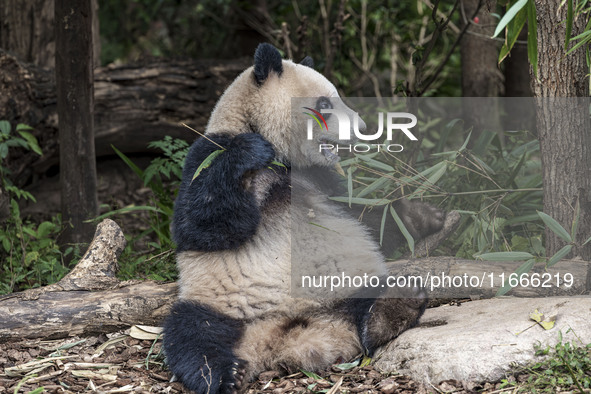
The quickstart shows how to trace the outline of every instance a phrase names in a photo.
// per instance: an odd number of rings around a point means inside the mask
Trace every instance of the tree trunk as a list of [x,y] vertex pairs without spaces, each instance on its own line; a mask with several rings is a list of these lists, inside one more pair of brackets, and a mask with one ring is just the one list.
[[[461,69],[462,97],[496,97],[500,96],[503,84],[502,77],[497,65],[498,54],[499,50],[497,42],[488,38],[493,35],[496,19],[489,14],[496,7],[496,1],[486,2],[480,9],[477,15],[478,19],[467,20],[478,10],[479,4],[484,2],[481,0],[463,0],[461,13],[464,26],[467,22],[470,26],[461,41]],[[485,130],[491,130],[502,134],[499,122],[499,109],[497,105],[483,107],[478,105],[478,101],[467,100],[464,107],[464,119],[468,122],[467,127],[473,126],[473,130],[470,145],[477,141],[479,135]]]
[[[538,80],[533,80],[533,90],[537,100],[537,127],[539,134],[543,173],[544,199],[544,211],[558,221],[569,233],[575,216],[576,207],[580,205],[580,214],[578,230],[574,240],[579,245],[591,236],[591,124],[588,111],[589,105],[589,88],[584,47],[565,57],[564,45],[565,37],[566,4],[560,8],[561,0],[536,0],[538,30],[537,34],[538,48]],[[546,233],[546,253],[550,257],[567,243],[547,228]],[[591,243],[582,248],[576,246],[573,250],[573,255],[578,255],[587,260],[591,260]],[[574,20],[572,36],[576,36],[583,31],[587,21],[580,17]],[[581,97],[578,101],[573,97]]]
[[497,65],[499,51],[497,42],[489,38],[493,35],[496,19],[489,13],[496,7],[496,1],[486,2],[477,15],[478,21],[466,19],[476,12],[480,0],[463,0],[462,14],[463,24],[468,23],[470,26],[461,41],[462,97],[499,97],[502,86],[502,76]]
[[92,223],[85,222],[98,214],[96,163],[94,144],[93,115],[94,106],[93,77],[93,60],[92,31],[94,11],[91,0],[80,0],[73,3],[67,0],[56,0],[55,5],[56,35],[56,62],[57,108],[59,123],[61,201],[62,221],[66,223],[61,238],[62,245],[75,244],[89,242],[94,231]]
[[[54,68],[55,60],[54,0],[1,0],[0,5],[0,48],[12,53],[20,60],[31,63],[41,67]],[[94,18],[93,37],[94,59],[98,61],[100,57],[100,43],[98,18]],[[98,9],[98,0],[92,0],[95,14]]]
[[[505,81],[504,86],[505,92],[504,96],[509,98],[516,97],[532,97],[531,83],[527,50],[527,23],[519,34],[518,41],[512,49],[509,55],[504,61],[504,71]],[[502,100],[504,110],[506,115],[502,126],[503,130],[522,130],[531,129],[531,125],[535,125],[535,109],[533,101],[526,100],[520,101],[520,105],[515,105],[515,100]]]
[[523,28],[518,37],[518,41],[512,49],[509,55],[504,61],[505,71],[504,70],[505,80],[504,88],[505,90],[505,97],[532,97],[530,73],[529,75],[529,63],[527,51],[527,23]]

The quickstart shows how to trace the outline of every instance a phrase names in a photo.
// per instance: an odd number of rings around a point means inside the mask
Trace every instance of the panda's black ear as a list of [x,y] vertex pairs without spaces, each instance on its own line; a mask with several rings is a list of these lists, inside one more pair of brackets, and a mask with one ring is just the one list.
[[309,56],[306,56],[301,60],[299,64],[312,68],[314,68],[314,63],[313,59]]
[[283,70],[282,59],[280,52],[273,46],[267,43],[259,44],[255,52],[254,61],[254,74],[256,82],[260,85],[268,76],[271,71],[275,72],[280,76]]

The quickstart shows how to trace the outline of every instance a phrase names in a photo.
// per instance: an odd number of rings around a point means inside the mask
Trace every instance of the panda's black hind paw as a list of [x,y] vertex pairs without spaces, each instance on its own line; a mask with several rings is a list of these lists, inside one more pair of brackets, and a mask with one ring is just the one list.
[[418,320],[423,313],[427,303],[427,294],[424,287],[414,286],[409,282],[409,286],[398,288],[390,288],[383,298],[377,298],[371,307],[362,319],[360,330],[360,337],[362,344],[369,355],[373,354],[377,348],[384,345],[398,336],[406,330],[415,326]]
[[188,388],[198,394],[239,394],[245,386],[245,380],[247,363],[241,359],[229,360],[224,360],[213,358],[205,362],[198,370],[193,373],[186,373],[178,379]]
[[245,388],[245,383],[246,369],[247,363],[242,360],[237,360],[233,362],[229,375],[228,373],[226,377],[222,376],[219,391],[220,394],[236,394],[242,392],[242,389]]
[[442,228],[445,222],[446,215],[445,211],[426,203],[420,201],[400,199],[395,207],[396,211],[415,240],[420,239],[437,232]]

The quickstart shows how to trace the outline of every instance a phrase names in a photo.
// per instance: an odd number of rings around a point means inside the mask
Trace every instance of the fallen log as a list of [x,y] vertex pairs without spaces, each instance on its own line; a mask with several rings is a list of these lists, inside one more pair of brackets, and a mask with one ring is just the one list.
[[[195,60],[159,61],[147,64],[124,65],[103,67],[95,69],[95,143],[97,157],[114,154],[111,144],[126,153],[148,152],[147,143],[161,139],[167,135],[192,141],[197,137],[194,133],[178,124],[184,122],[198,130],[204,130],[211,111],[222,92],[237,75],[249,65],[250,59],[232,60]],[[41,158],[31,154],[31,163],[36,172],[42,173],[58,161],[56,98],[55,76],[52,70],[21,62],[9,53],[0,49],[0,120],[8,120],[15,124],[24,123],[34,128],[45,155]]]
[[0,297],[0,342],[28,338],[40,338],[53,339],[71,336],[113,332],[136,324],[159,325],[176,296],[176,284],[147,281],[120,281],[116,278],[117,260],[126,244],[122,231],[114,221],[106,219],[98,225],[93,241],[85,254],[73,270],[58,283]]
[[[125,239],[118,225],[110,219],[105,219],[98,226],[93,240],[86,253],[74,269],[58,283],[41,288],[0,296],[0,342],[30,338],[56,339],[71,336],[113,332],[136,324],[159,325],[176,298],[177,290],[176,283],[162,283],[151,281],[119,281],[116,277],[118,257],[125,246]],[[464,288],[452,284],[436,288],[430,292],[430,297],[451,298],[474,296],[481,298],[492,298],[501,284],[499,280],[501,274],[508,275],[515,271],[516,263],[494,263],[468,260],[449,257],[429,257],[417,259],[404,259],[390,262],[392,275],[423,275],[428,271],[433,275],[464,276],[481,278],[483,273],[486,281],[492,273],[494,285],[480,287],[471,285]],[[533,297],[547,295],[589,295],[591,290],[591,262],[579,260],[563,260],[546,271],[542,263],[529,274],[548,272],[553,278],[556,273],[562,276],[567,273],[572,275],[572,286],[553,286],[549,288],[538,286],[518,286],[511,291],[511,295],[521,297]],[[444,232],[454,228],[455,214],[450,214],[447,219]],[[417,245],[417,249],[433,250],[433,245]],[[440,236],[430,238],[437,243]]]

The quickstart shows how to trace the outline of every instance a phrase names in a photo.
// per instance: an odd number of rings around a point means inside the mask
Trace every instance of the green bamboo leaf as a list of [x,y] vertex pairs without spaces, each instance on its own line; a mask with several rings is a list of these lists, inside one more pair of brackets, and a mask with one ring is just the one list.
[[144,171],[142,170],[134,163],[127,156],[112,145],[111,146],[112,148],[115,152],[128,166],[131,169],[142,179],[144,179]]
[[528,23],[528,37],[527,42],[528,58],[534,72],[534,76],[537,78],[538,59],[537,36],[537,26],[536,11],[535,4],[533,0],[529,0],[528,3],[527,15]]
[[445,165],[444,165],[436,172],[428,178],[428,180],[431,184],[435,185],[441,177],[445,174],[447,170],[447,166]]
[[487,149],[489,149],[493,139],[497,136],[497,133],[489,130],[483,130],[473,145],[472,152],[473,157],[485,157]]
[[588,243],[591,242],[591,237],[590,237],[581,245],[584,246]]
[[333,366],[343,371],[349,370],[359,365],[360,359],[350,363],[344,363],[335,365]]
[[519,0],[512,6],[509,9],[499,22],[492,37],[493,38],[497,36],[513,19],[516,15],[528,2],[528,0]]
[[406,227],[396,212],[394,208],[390,205],[390,212],[396,223],[401,231],[407,242],[411,251],[411,254],[413,258],[414,256],[414,239],[407,229]]
[[567,242],[572,242],[572,238],[570,235],[555,219],[543,212],[537,211],[538,214],[545,224],[549,228],[558,236],[562,239]]
[[353,197],[353,193],[352,170],[353,167],[349,166],[347,170],[347,183],[348,189],[349,203],[348,201],[349,207],[351,207],[351,200]]
[[350,199],[347,197],[330,197],[331,200],[339,202],[347,203],[351,202],[352,204],[356,204],[370,206],[380,206],[387,205],[390,201],[386,199],[378,199],[360,198],[354,197]]
[[274,159],[271,163],[271,164],[282,167],[286,169],[288,168],[282,163],[275,160]]
[[534,256],[527,252],[516,252],[512,251],[510,252],[498,252],[484,253],[476,257],[480,258],[487,261],[495,261],[499,262],[508,261],[519,261],[526,260],[534,258]]
[[[516,275],[521,279],[521,275],[528,272],[532,269],[535,264],[535,260],[534,259],[530,259],[522,264],[515,272]],[[501,296],[505,294],[510,290],[513,288],[509,285],[509,281],[510,280],[506,279],[504,284],[503,285],[497,292],[495,296]]]
[[394,168],[391,166],[374,159],[362,155],[357,156],[361,159],[365,161],[372,167],[383,170],[389,172],[394,172]]
[[308,377],[317,380],[322,380],[322,377],[313,372],[306,371],[302,369],[299,370]]
[[464,151],[466,148],[470,139],[472,131],[470,131],[466,139],[463,144],[459,149],[458,152]]
[[564,50],[567,51],[568,49],[568,45],[571,39],[573,20],[574,15],[573,14],[573,1],[571,0],[566,0],[567,2],[567,11],[566,28],[565,39]]
[[579,199],[578,197],[575,206],[575,211],[573,221],[571,228],[571,237],[572,239],[576,239],[576,234],[578,230],[580,215],[580,204]]
[[383,185],[389,181],[390,181],[390,179],[386,177],[380,177],[366,187],[357,194],[357,197],[363,197],[369,194],[383,186]]
[[505,38],[505,41],[501,49],[498,60],[499,65],[506,57],[512,49],[520,34],[524,26],[527,19],[527,10],[525,7],[520,10],[507,26]]
[[539,215],[535,214],[526,214],[528,215],[516,216],[518,217],[513,217],[505,221],[504,225],[507,226],[518,224],[521,224],[529,222],[536,221],[540,219]]
[[152,206],[135,206],[131,205],[133,206],[129,206],[108,212],[97,217],[84,222],[97,222],[109,217],[119,214],[125,214],[133,212],[142,211],[154,212],[158,213],[165,214],[162,210]]
[[551,267],[557,263],[563,258],[571,251],[573,246],[572,244],[567,244],[569,245],[566,245],[553,255],[548,261],[546,265],[547,268]]
[[524,152],[519,161],[514,167],[511,171],[511,173],[506,184],[510,185],[514,184],[514,181],[517,175],[521,169],[525,161],[527,154],[527,152]]
[[472,159],[478,163],[486,173],[491,175],[495,175],[497,173],[492,168],[478,157],[479,156],[472,155]]
[[426,181],[422,184],[413,192],[411,196],[421,195],[430,185],[435,185],[440,178],[446,173],[447,169],[446,162],[441,162],[445,165],[443,165],[434,173],[428,177]]
[[363,358],[360,364],[361,369],[362,368],[371,364],[372,360],[373,359],[367,356],[363,356]]
[[380,232],[380,246],[382,245],[385,228],[386,219],[389,205],[385,205],[384,208],[382,217],[381,221]]
[[195,172],[192,178],[191,182],[197,178],[203,170],[209,167],[212,163],[215,158],[225,151],[225,150],[221,149],[219,150],[214,151],[209,155],[207,156],[199,166]]
[[539,150],[539,142],[538,140],[534,140],[526,143],[517,147],[511,151],[510,155],[516,157],[520,156],[526,153],[531,153],[540,151]]
[[591,33],[591,26],[587,27],[584,32],[572,38],[571,40],[579,40],[584,38],[590,35]]
[[407,177],[403,177],[399,179],[400,184],[405,185],[412,185],[416,180],[425,178],[429,175],[435,172],[440,170],[441,168],[446,166],[446,161],[442,161],[424,170],[420,173],[413,176],[409,178]]
[[577,36],[572,38],[571,41],[580,40],[581,40],[570,49],[566,52],[567,55],[578,49],[580,47],[591,41],[591,30],[589,30]]
[[[442,152],[444,148],[449,137],[455,129],[456,130],[463,131],[463,119],[456,118],[447,123],[442,131],[436,147],[435,152]],[[459,127],[455,128],[459,125]]]

